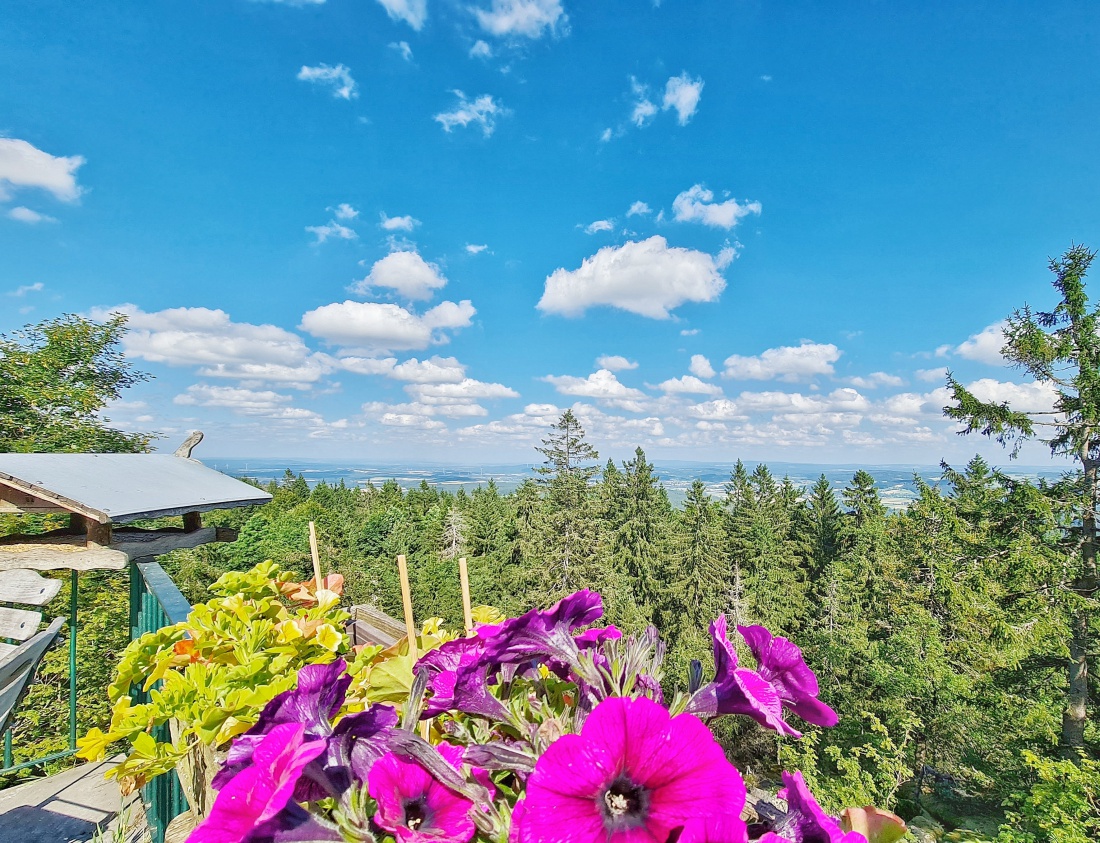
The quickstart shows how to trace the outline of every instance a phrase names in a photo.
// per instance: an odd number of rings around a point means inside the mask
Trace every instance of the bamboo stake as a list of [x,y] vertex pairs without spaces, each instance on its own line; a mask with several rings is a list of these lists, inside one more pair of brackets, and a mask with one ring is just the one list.
[[316,585],[316,591],[318,591],[323,587],[316,530],[314,521],[309,521],[309,535],[311,555]]
[[413,659],[417,659],[417,648],[416,629],[414,624],[410,589],[406,559],[405,555],[397,555],[405,623],[409,645],[409,652]]
[[473,635],[473,624],[471,603],[469,582],[467,561],[465,557],[459,558],[459,568],[461,587],[464,623],[467,636]]

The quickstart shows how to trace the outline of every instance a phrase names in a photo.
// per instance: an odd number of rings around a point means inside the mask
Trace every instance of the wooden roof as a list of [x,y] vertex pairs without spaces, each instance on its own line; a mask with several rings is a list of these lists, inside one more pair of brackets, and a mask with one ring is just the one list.
[[79,514],[103,524],[115,523],[266,503],[272,499],[269,493],[211,469],[194,460],[166,454],[34,454],[0,453],[0,512],[67,512]]

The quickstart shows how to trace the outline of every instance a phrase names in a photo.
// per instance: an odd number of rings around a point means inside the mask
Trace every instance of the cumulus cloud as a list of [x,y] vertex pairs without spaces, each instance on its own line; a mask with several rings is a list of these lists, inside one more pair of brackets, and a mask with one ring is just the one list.
[[281,408],[290,402],[290,396],[267,390],[261,391],[249,389],[201,384],[191,385],[184,393],[175,396],[174,403],[178,405],[210,407],[224,407],[233,409],[240,413],[252,415],[266,415]]
[[591,398],[634,412],[641,412],[643,408],[638,400],[646,397],[642,391],[626,386],[619,381],[613,372],[606,369],[600,369],[585,378],[565,375],[560,376],[550,375],[544,376],[541,380],[552,384],[560,394]]
[[954,353],[963,358],[992,365],[1002,365],[1006,363],[1000,352],[1006,341],[1004,333],[1006,323],[1002,321],[988,326],[978,333],[973,335],[954,349]]
[[479,24],[484,31],[497,37],[522,36],[533,39],[539,38],[546,33],[556,33],[563,30],[568,21],[560,0],[492,0],[489,9],[473,8]]
[[405,61],[411,62],[413,57],[413,52],[411,47],[407,41],[401,41],[397,42],[391,42],[388,46],[398,52]]
[[304,229],[316,236],[315,244],[321,244],[330,239],[349,240],[354,240],[358,238],[357,232],[333,220],[326,224],[318,226],[308,226]]
[[323,63],[316,66],[302,66],[297,76],[299,80],[327,87],[331,90],[334,97],[348,100],[358,97],[357,85],[351,75],[349,68],[342,64],[331,66]]
[[651,213],[650,207],[644,202],[639,200],[632,203],[626,214],[629,217],[639,215],[647,215]]
[[332,360],[326,355],[312,352],[298,335],[277,326],[234,322],[224,310],[199,307],[174,308],[148,313],[131,303],[112,308],[96,308],[91,311],[92,319],[103,320],[116,311],[128,315],[128,329],[122,341],[128,356],[173,366],[200,366],[198,373],[203,376],[303,386],[314,383],[333,369]]
[[714,201],[714,193],[699,183],[676,196],[673,202],[674,220],[681,222],[699,222],[705,225],[731,230],[743,218],[751,214],[759,215],[763,209],[759,201],[747,201],[743,204],[732,198],[720,203]]
[[585,233],[590,235],[600,232],[612,230],[614,228],[613,221],[605,219],[594,221],[585,227]]
[[8,211],[7,216],[11,219],[29,224],[57,222],[56,218],[37,212],[23,206],[17,206]]
[[457,126],[464,128],[472,124],[481,128],[485,137],[489,137],[495,129],[497,119],[510,113],[490,95],[481,95],[470,101],[461,90],[453,90],[458,100],[453,111],[437,113],[433,118],[449,133]]
[[1008,403],[1013,410],[1022,412],[1037,413],[1053,412],[1058,392],[1050,382],[1033,382],[1020,384],[1000,381],[989,378],[983,378],[968,384],[967,389],[980,401],[992,403]]
[[469,326],[476,311],[471,302],[466,300],[458,303],[445,301],[421,315],[394,304],[347,301],[321,306],[304,314],[300,327],[308,333],[333,344],[358,348],[395,351],[421,349],[450,341],[448,332]]
[[621,246],[607,246],[582,261],[581,267],[571,271],[560,267],[546,279],[544,293],[537,306],[543,312],[577,317],[590,307],[606,305],[654,319],[668,319],[672,310],[686,302],[711,302],[717,299],[726,286],[714,257],[703,252],[679,247],[669,247],[664,237],[654,236],[642,241],[631,241]]
[[711,378],[715,376],[716,372],[708,358],[700,354],[696,354],[691,357],[689,368],[690,372],[700,378]]
[[603,355],[596,360],[596,364],[599,368],[613,371],[633,370],[638,368],[638,363],[630,360],[622,356],[614,355]]
[[488,249],[487,244],[473,244],[469,243],[465,245],[465,250],[472,255],[476,255]]
[[630,119],[633,124],[640,128],[648,124],[658,112],[658,106],[650,100],[648,86],[639,82],[633,75],[630,80],[634,103]]
[[427,0],[377,0],[387,13],[391,20],[404,22],[417,31],[421,30],[427,18]]
[[686,71],[677,76],[669,78],[666,85],[662,106],[662,110],[674,109],[677,113],[679,125],[686,125],[694,114],[697,109],[704,83],[701,78],[693,79]]
[[332,211],[336,219],[346,221],[356,219],[359,215],[359,211],[348,203],[341,203],[334,208],[327,209]]
[[690,394],[721,395],[723,390],[717,385],[708,383],[693,375],[686,375],[679,378],[672,378],[658,384],[658,388],[667,394]]
[[390,217],[383,212],[380,215],[380,227],[385,230],[390,231],[404,231],[409,232],[413,230],[416,226],[420,225],[420,221],[409,215]]
[[424,260],[416,251],[402,250],[393,252],[376,262],[368,275],[354,284],[351,291],[365,296],[373,288],[385,288],[393,290],[406,299],[414,301],[430,299],[436,291],[448,284],[438,265]]
[[845,378],[845,382],[857,388],[866,389],[875,389],[881,386],[896,387],[904,386],[905,381],[900,377],[883,372],[874,372],[866,376],[856,376]]
[[41,292],[45,286],[43,282],[35,282],[28,285],[21,285],[14,290],[5,294],[14,297],[23,297],[30,293],[37,292]]
[[83,192],[76,181],[76,172],[85,162],[84,156],[54,156],[36,147],[24,140],[0,137],[0,200],[8,200],[15,190],[30,188],[35,188],[47,191],[60,201],[75,202]]
[[842,354],[834,344],[822,344],[804,341],[798,346],[787,346],[768,349],[757,356],[730,355],[724,362],[723,377],[741,380],[778,380],[790,382],[812,378],[817,375],[832,375],[834,371],[833,365]]
[[477,40],[469,50],[469,56],[472,58],[487,59],[492,56],[492,50],[489,44],[483,40]]
[[939,368],[920,369],[915,372],[915,377],[921,381],[930,382],[945,382],[948,372],[947,367],[937,367]]

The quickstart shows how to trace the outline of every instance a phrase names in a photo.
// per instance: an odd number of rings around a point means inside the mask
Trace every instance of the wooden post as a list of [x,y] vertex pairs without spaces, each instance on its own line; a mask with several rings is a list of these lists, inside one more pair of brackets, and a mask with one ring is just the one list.
[[183,514],[183,527],[185,532],[193,532],[202,528],[202,520],[201,513],[197,512],[188,512]]
[[111,542],[112,530],[110,523],[102,524],[92,518],[85,517],[84,522],[87,536],[86,543],[87,547],[109,547]]
[[467,561],[465,557],[459,558],[459,567],[464,623],[467,636],[473,635],[473,624],[469,582]]
[[403,554],[397,556],[406,631],[409,644],[409,652],[413,658],[417,659],[417,640],[412,607],[411,595],[406,558]]
[[86,533],[87,528],[84,516],[75,512],[69,514],[69,523],[68,532],[72,534],[77,535]]
[[311,554],[316,586],[316,591],[320,590],[323,584],[321,574],[318,546],[315,523],[312,521],[309,522],[309,537]]

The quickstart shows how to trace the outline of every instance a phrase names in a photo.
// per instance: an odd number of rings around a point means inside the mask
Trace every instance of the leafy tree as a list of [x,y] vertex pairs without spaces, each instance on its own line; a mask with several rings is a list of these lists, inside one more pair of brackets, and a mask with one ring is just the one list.
[[0,335],[0,452],[147,452],[151,434],[129,433],[113,428],[100,413],[127,388],[150,377],[133,369],[119,347],[126,329],[126,316],[117,314],[101,324],[72,314],[30,325],[10,335]]
[[1077,600],[1069,643],[1068,685],[1061,736],[1061,749],[1066,758],[1077,760],[1084,745],[1089,703],[1089,662],[1092,618],[1096,611],[1095,595],[1099,585],[1097,565],[1098,540],[1096,510],[1100,480],[1100,309],[1090,304],[1084,279],[1096,253],[1083,246],[1073,246],[1060,258],[1049,261],[1060,300],[1051,312],[1035,312],[1026,304],[1007,319],[1002,356],[1054,393],[1054,408],[1047,412],[1014,409],[1007,403],[985,402],[978,399],[949,373],[948,380],[954,403],[943,409],[946,416],[964,423],[963,435],[977,431],[1005,445],[1012,443],[1014,457],[1023,442],[1033,438],[1049,446],[1052,454],[1070,456],[1082,466],[1082,494],[1079,506],[1076,552],[1080,565],[1068,587]]

